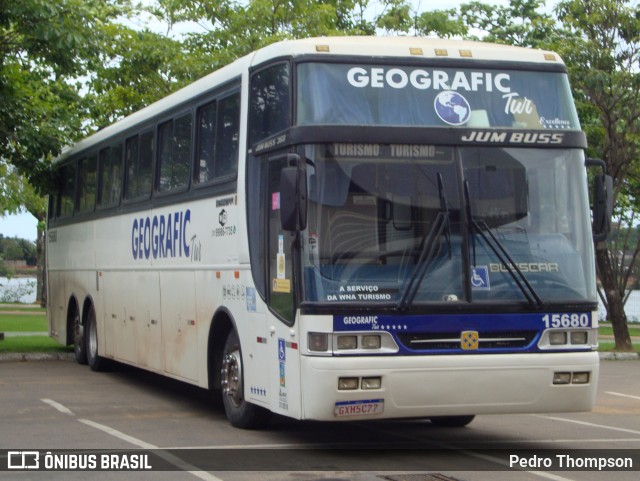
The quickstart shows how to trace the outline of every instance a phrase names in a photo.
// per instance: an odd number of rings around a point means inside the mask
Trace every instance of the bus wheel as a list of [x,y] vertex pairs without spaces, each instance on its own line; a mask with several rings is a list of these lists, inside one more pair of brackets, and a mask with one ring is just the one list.
[[96,316],[93,306],[91,306],[87,317],[86,328],[85,330],[86,334],[85,338],[86,344],[86,354],[89,367],[94,371],[104,371],[107,367],[107,360],[98,354],[98,336]]
[[475,417],[475,415],[466,415],[464,416],[442,416],[434,417],[430,418],[431,423],[437,426],[442,427],[463,427],[469,424]]
[[227,417],[233,426],[245,429],[253,429],[265,426],[268,422],[271,413],[264,408],[248,402],[244,398],[242,355],[238,335],[233,329],[228,335],[224,347],[221,372],[222,399]]
[[86,343],[84,333],[84,327],[82,324],[80,315],[79,310],[76,309],[75,315],[73,320],[74,338],[74,354],[76,362],[80,364],[87,364],[87,354]]

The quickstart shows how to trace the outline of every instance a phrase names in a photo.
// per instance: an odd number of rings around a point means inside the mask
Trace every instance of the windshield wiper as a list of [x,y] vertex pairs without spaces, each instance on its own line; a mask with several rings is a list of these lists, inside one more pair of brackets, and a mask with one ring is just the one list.
[[470,199],[468,181],[464,181],[464,193],[467,210],[467,215],[470,227],[473,246],[473,265],[476,266],[476,247],[474,233],[476,231],[493,252],[507,270],[520,290],[531,306],[541,309],[544,307],[544,303],[539,296],[522,271],[514,261],[503,245],[492,232],[491,229],[484,220],[478,221],[471,216]]
[[440,209],[432,226],[428,234],[423,237],[422,245],[422,249],[415,268],[411,276],[406,284],[402,294],[397,304],[397,309],[403,309],[412,304],[421,283],[430,265],[439,249],[439,240],[443,234],[447,243],[449,259],[452,257],[450,222],[448,206],[443,183],[442,175],[438,172],[437,177],[440,205]]
[[450,219],[448,205],[444,188],[443,177],[439,171],[437,174],[437,179],[439,194],[440,207],[440,211],[444,216],[444,223],[445,221],[444,229],[445,229],[444,233],[446,242],[447,242],[449,259],[452,259],[451,237]]

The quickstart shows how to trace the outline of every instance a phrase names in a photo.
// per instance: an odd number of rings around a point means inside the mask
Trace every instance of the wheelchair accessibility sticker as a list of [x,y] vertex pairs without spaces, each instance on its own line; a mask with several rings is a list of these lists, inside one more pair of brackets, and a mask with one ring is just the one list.
[[477,290],[490,290],[489,270],[487,266],[476,266],[472,268],[471,277],[471,281],[472,289]]

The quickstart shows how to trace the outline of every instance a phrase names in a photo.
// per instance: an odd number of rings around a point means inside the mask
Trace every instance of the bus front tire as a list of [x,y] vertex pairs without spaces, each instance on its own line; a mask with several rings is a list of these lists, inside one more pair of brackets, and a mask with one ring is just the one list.
[[92,306],[87,317],[85,332],[86,350],[87,361],[92,371],[103,371],[107,369],[107,360],[98,354],[98,337],[97,322],[95,312],[93,306]]
[[463,416],[442,416],[434,417],[430,418],[431,423],[439,427],[463,427],[467,425],[472,422],[476,415],[465,415]]
[[249,402],[244,399],[244,384],[241,348],[237,333],[232,329],[227,337],[223,351],[221,371],[222,395],[222,400],[227,418],[234,427],[245,429],[254,429],[264,427],[269,421],[271,413],[265,409]]

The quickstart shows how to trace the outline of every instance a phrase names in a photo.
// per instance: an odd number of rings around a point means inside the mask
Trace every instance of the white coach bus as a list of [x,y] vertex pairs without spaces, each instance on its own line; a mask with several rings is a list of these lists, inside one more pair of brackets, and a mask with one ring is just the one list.
[[324,38],[279,42],[255,52],[95,134],[64,152],[55,162],[59,188],[50,203],[48,229],[49,334],[63,344],[75,346],[76,359],[99,372],[113,359],[219,392],[232,425],[248,428],[263,424],[272,412],[298,419],[333,420],[420,417],[441,425],[466,425],[476,414],[583,411],[593,407],[598,375],[596,292],[593,238],[606,232],[606,175],[595,175],[593,207],[590,212],[585,135],[581,131],[563,62],[552,52],[487,44],[420,38]]

